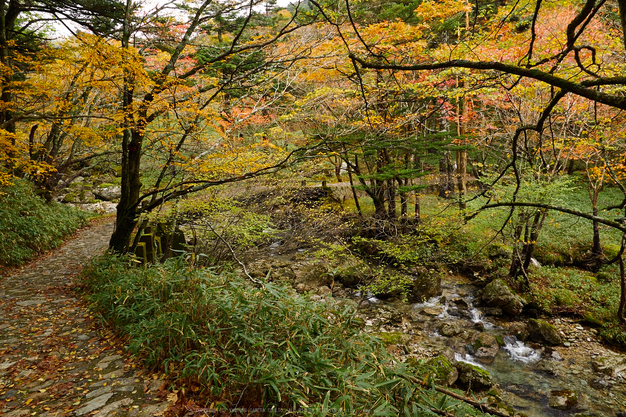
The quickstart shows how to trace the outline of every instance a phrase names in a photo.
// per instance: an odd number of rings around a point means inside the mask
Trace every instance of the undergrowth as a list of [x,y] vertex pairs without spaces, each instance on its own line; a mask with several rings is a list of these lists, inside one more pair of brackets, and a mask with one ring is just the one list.
[[38,253],[58,246],[64,238],[85,224],[89,214],[55,203],[47,203],[35,193],[32,185],[26,181],[16,179],[12,185],[0,187],[0,265],[9,266],[15,266],[29,261]]
[[379,340],[360,332],[353,310],[339,308],[339,304],[314,303],[284,287],[269,283],[258,289],[233,274],[209,269],[193,270],[180,258],[158,266],[134,267],[130,259],[106,255],[95,259],[85,270],[83,279],[89,291],[88,298],[93,309],[128,337],[131,351],[145,359],[148,365],[164,368],[174,382],[207,406],[224,410],[262,408],[275,415],[424,415],[444,411],[459,416],[480,414],[476,410],[459,401],[422,386],[420,382],[430,380],[426,372],[420,375],[415,370],[395,361],[384,349]]

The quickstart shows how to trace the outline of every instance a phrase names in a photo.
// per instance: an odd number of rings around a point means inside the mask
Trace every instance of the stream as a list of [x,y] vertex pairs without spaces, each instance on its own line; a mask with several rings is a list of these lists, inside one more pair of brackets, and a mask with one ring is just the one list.
[[[406,343],[408,356],[428,357],[442,354],[453,357],[457,361],[468,362],[488,371],[501,393],[501,399],[518,412],[530,417],[591,416],[624,417],[626,412],[626,355],[614,352],[600,342],[593,329],[585,329],[572,320],[557,319],[553,322],[566,341],[563,346],[548,347],[529,342],[525,343],[510,334],[523,323],[507,321],[504,317],[488,316],[490,308],[481,308],[476,299],[479,290],[473,285],[452,280],[442,285],[442,294],[423,303],[405,304],[384,301],[370,297],[362,311],[366,313],[366,327],[375,332],[400,332],[411,335],[412,340]],[[498,340],[497,344],[482,349],[482,356],[478,357],[472,346],[478,336],[483,340]],[[606,357],[623,361],[608,371],[596,365]],[[401,314],[401,321],[396,317]],[[380,313],[381,317],[372,314]]]
[[[271,273],[276,278],[292,281],[298,292],[313,294],[312,299],[327,302],[330,295],[338,302],[343,301],[359,305],[357,315],[365,323],[364,330],[384,338],[384,333],[388,334],[387,349],[402,361],[410,359],[427,359],[442,355],[452,362],[470,362],[488,372],[498,392],[495,398],[526,417],[626,417],[626,355],[603,344],[595,329],[584,327],[571,318],[543,318],[555,327],[564,342],[559,346],[547,346],[528,341],[527,318],[516,318],[503,315],[502,309],[482,306],[480,301],[481,291],[466,278],[450,273],[444,277],[439,295],[424,302],[411,304],[391,299],[385,300],[370,296],[364,297],[354,289],[328,279],[328,266],[307,255],[307,250],[297,246],[294,239],[285,239],[270,245],[269,257],[250,254],[255,261],[249,267],[251,274],[262,278]],[[475,352],[477,339],[482,346]]]

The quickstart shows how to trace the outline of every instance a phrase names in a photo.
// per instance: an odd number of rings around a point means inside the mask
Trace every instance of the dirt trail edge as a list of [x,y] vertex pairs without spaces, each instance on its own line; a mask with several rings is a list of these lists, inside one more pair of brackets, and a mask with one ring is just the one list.
[[87,261],[105,249],[113,227],[113,219],[104,219],[84,229],[57,249],[41,257],[34,262],[14,271],[7,277],[0,277],[0,415],[9,416],[138,416],[162,416],[176,395],[165,392],[165,382],[144,369],[125,352],[123,343],[114,337],[109,330],[101,328],[72,289],[74,281]]

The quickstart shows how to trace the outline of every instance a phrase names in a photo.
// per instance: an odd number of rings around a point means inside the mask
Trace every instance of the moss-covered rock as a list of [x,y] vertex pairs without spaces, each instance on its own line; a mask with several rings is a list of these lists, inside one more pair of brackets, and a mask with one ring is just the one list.
[[561,345],[563,341],[560,335],[555,326],[542,320],[534,319],[530,319],[528,322],[529,339],[534,342],[538,343],[542,343],[552,345]]
[[440,272],[434,269],[420,268],[415,271],[414,276],[408,295],[411,302],[419,302],[436,296],[441,293],[441,284],[442,278]]
[[597,281],[604,284],[610,283],[613,281],[613,277],[610,273],[602,272],[598,272],[596,276]]
[[458,362],[454,365],[458,371],[458,377],[457,384],[461,386],[464,389],[476,391],[487,391],[493,386],[493,382],[489,373],[477,366],[464,362]]
[[65,203],[78,203],[79,201],[79,199],[77,193],[71,192],[69,193],[63,197],[62,202]]
[[382,332],[377,334],[377,337],[381,339],[382,343],[387,346],[387,345],[402,344],[407,343],[410,339],[410,335],[405,334],[401,332]]
[[482,300],[485,305],[493,307],[500,307],[504,312],[513,316],[518,316],[522,312],[525,303],[523,299],[514,293],[509,287],[503,279],[496,279],[486,285],[483,291]]
[[493,335],[482,332],[474,335],[470,341],[469,349],[472,354],[479,361],[483,363],[490,363],[494,361],[495,357],[498,352],[500,347],[496,339]]
[[443,386],[450,386],[455,383],[459,375],[457,368],[453,366],[451,362],[442,355],[435,357],[428,360],[425,365],[432,374],[434,383]]
[[358,265],[351,265],[339,268],[335,274],[335,280],[341,282],[344,286],[349,287],[356,287],[365,280],[366,276],[364,269]]

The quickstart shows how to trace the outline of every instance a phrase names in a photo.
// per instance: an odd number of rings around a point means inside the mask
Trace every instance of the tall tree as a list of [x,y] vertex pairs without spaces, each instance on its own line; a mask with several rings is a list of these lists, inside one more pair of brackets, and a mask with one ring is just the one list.
[[46,23],[63,19],[72,21],[96,33],[110,33],[121,21],[121,2],[114,0],[0,0],[0,144],[2,144],[0,177],[7,179],[12,174],[20,174],[20,171],[40,171],[40,167],[33,167],[28,159],[24,157],[24,149],[20,149],[17,138],[19,134],[32,136],[34,132],[17,132],[17,123],[21,120],[34,117],[32,109],[16,98],[22,93],[29,94],[28,74],[42,62],[49,58],[48,53],[42,49],[47,43]]
[[[208,0],[184,4],[189,18],[178,27],[182,29],[180,33],[172,35],[170,44],[165,53],[167,59],[151,68],[142,67],[142,56],[150,49],[148,44],[142,46],[140,38],[146,21],[138,21],[133,13],[133,3],[127,2],[120,46],[124,61],[122,68],[121,144],[122,168],[122,195],[117,208],[116,228],[110,240],[110,248],[122,253],[129,249],[131,235],[141,213],[151,210],[169,200],[219,184],[247,178],[266,171],[280,161],[268,164],[250,164],[235,175],[219,176],[200,168],[195,170],[195,174],[156,188],[142,191],[141,166],[145,146],[149,140],[150,126],[168,114],[179,120],[186,114],[187,121],[181,123],[182,133],[178,144],[172,149],[173,153],[179,152],[186,140],[195,133],[202,124],[203,114],[224,90],[267,68],[279,65],[288,66],[289,62],[268,52],[278,40],[291,34],[301,25],[295,22],[299,18],[297,7],[293,16],[274,30],[261,30],[252,23],[257,14],[256,6],[263,4],[262,0],[248,0],[217,2]],[[234,14],[244,18],[227,40],[229,45],[216,45],[207,32],[203,36],[198,32],[202,25],[219,16]],[[230,60],[235,67],[249,62],[247,58],[263,50],[264,61],[256,65],[227,73],[216,79],[203,73],[214,66]],[[202,49],[218,49],[214,54],[204,53],[201,60],[195,59],[192,53]],[[191,158],[191,162],[199,164],[198,158]],[[189,105],[185,111],[181,105]],[[201,156],[207,155],[206,148]],[[185,92],[181,98],[179,91]]]

